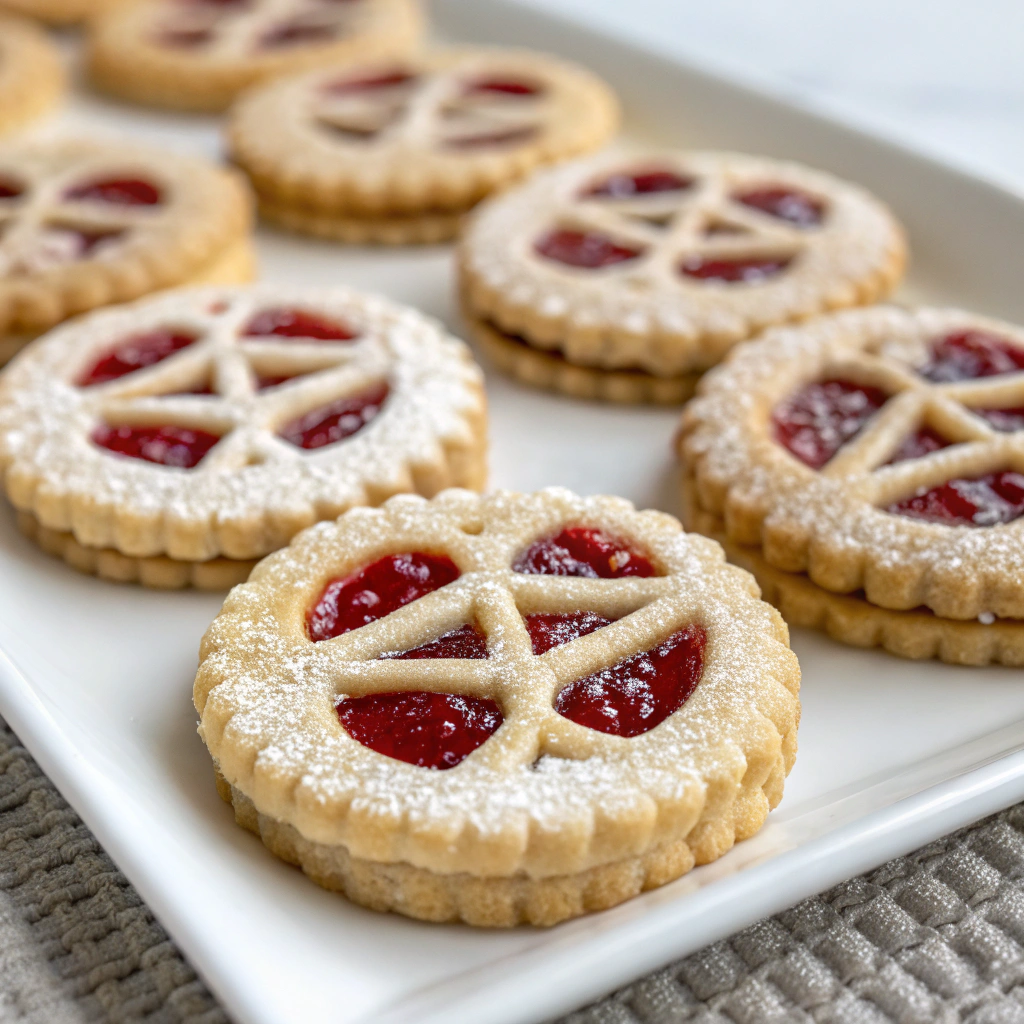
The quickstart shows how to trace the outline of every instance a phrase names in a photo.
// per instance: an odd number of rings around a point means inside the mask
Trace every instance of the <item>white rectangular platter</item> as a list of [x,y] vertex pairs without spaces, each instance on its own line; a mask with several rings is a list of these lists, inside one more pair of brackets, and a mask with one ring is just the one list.
[[[6,511],[0,523],[0,711],[114,857],[239,1024],[349,1024],[355,1022],[530,1024],[571,1009],[657,966],[897,854],[1024,797],[1024,676],[1020,671],[959,669],[846,649],[814,634],[793,637],[804,671],[802,747],[782,805],[763,832],[715,864],[619,908],[548,931],[524,929],[501,933],[425,925],[365,911],[321,890],[270,856],[257,840],[237,827],[214,791],[209,757],[196,735],[190,696],[199,638],[220,604],[215,596],[149,593],[80,577],[19,538]],[[799,109],[505,0],[437,0],[434,16],[448,38],[531,45],[583,60],[612,81],[626,101],[631,137],[694,146],[728,147],[801,159],[864,183],[890,201],[909,228],[916,260],[905,298],[938,300],[1024,321],[1017,255],[1024,230],[1024,202],[997,188]],[[677,511],[676,478],[670,445],[677,415],[673,411],[607,407],[566,400],[521,388],[487,369],[493,416],[493,485],[526,490],[559,483],[585,493],[618,493],[641,505]],[[349,250],[265,231],[260,237],[263,276],[274,281],[368,286],[457,324],[451,300],[450,253],[443,249],[398,252]],[[59,121],[62,128],[141,139],[216,156],[220,148],[215,121],[121,108],[79,92]]]

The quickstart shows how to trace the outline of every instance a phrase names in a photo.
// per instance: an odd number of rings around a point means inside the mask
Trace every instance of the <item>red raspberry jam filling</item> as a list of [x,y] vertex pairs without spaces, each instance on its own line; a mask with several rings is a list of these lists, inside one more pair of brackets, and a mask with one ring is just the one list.
[[406,71],[397,70],[378,74],[354,78],[341,79],[328,84],[323,91],[330,95],[342,95],[363,93],[409,85],[417,81],[419,76]]
[[951,443],[930,427],[923,427],[906,439],[887,464],[892,465],[910,460],[922,458],[932,453],[949,447]]
[[680,271],[684,276],[703,281],[717,281],[727,283],[756,283],[772,278],[786,269],[792,261],[790,257],[772,258],[722,258],[690,256],[681,264]]
[[192,469],[200,463],[221,438],[205,431],[172,426],[153,426],[137,427],[102,424],[93,431],[92,440],[96,445],[117,454],[175,468]]
[[795,189],[781,186],[767,186],[735,192],[732,197],[737,202],[799,227],[806,228],[819,226],[824,219],[825,207],[821,201],[805,193]]
[[1024,407],[1003,409],[973,409],[972,411],[983,418],[998,431],[1009,433],[1024,429]]
[[889,398],[881,389],[841,380],[830,380],[808,385],[778,406],[772,416],[775,440],[806,465],[817,470],[826,464],[842,446],[852,439]]
[[517,79],[509,78],[488,77],[478,79],[467,83],[464,90],[467,95],[482,94],[495,94],[505,96],[526,98],[538,96],[545,90],[539,83],[532,83]]
[[0,178],[0,200],[7,199],[17,198],[23,194],[23,189],[21,185],[11,179],[4,178]]
[[539,127],[532,125],[509,128],[508,130],[475,135],[451,137],[445,140],[444,145],[449,148],[462,149],[469,149],[490,146],[509,145],[516,144],[530,140],[539,134]]
[[456,659],[471,660],[488,659],[486,636],[473,624],[465,624],[457,629],[444,634],[436,640],[409,651],[382,655],[382,659],[393,660]]
[[695,179],[667,170],[650,169],[632,173],[623,173],[615,174],[584,192],[586,197],[603,197],[621,199],[644,195],[684,191],[692,187]]
[[590,611],[565,614],[531,614],[524,619],[532,642],[533,653],[539,656],[551,650],[594,632],[610,624],[614,621]]
[[75,201],[94,201],[123,206],[148,206],[159,205],[162,197],[157,187],[147,181],[139,179],[115,179],[98,180],[74,187],[65,192],[65,199]]
[[102,356],[87,370],[81,374],[76,382],[81,387],[92,386],[122,377],[158,363],[194,343],[198,339],[193,335],[162,329],[127,339],[110,352]]
[[258,391],[262,391],[271,389],[303,375],[299,374],[296,375],[257,375],[256,380],[256,387]]
[[937,524],[982,527],[1008,523],[1024,516],[1024,474],[1012,471],[1003,471],[972,479],[953,479],[937,487],[889,506],[887,512]]
[[655,568],[647,558],[633,550],[623,541],[596,529],[570,526],[557,535],[534,543],[516,561],[512,569],[518,573],[613,579],[628,577],[651,577],[657,575]]
[[642,255],[642,250],[617,244],[611,237],[598,232],[585,232],[556,228],[540,238],[535,244],[536,252],[546,258],[569,266],[586,269],[598,269],[633,260]]
[[311,641],[318,642],[338,636],[376,621],[404,606],[458,579],[460,572],[449,557],[422,553],[406,553],[384,557],[347,577],[335,579],[329,582],[316,603],[307,614],[307,627]]
[[294,339],[321,341],[350,341],[358,337],[358,333],[347,325],[335,321],[298,310],[282,308],[266,309],[253,317],[242,334],[246,337],[282,337]]
[[300,21],[294,21],[281,24],[271,29],[260,38],[260,46],[264,48],[275,48],[327,41],[335,38],[339,32],[339,26],[335,25],[318,23],[307,23]]
[[942,337],[932,344],[929,361],[918,370],[922,376],[936,383],[950,383],[1024,371],[1024,348],[1016,345],[1006,339],[980,331],[966,331]]
[[278,435],[297,447],[307,450],[314,450],[335,444],[354,435],[363,429],[378,416],[389,393],[389,385],[381,384],[361,394],[342,398],[326,406],[314,410],[283,426]]
[[653,650],[632,656],[611,667],[569,684],[559,692],[554,705],[558,713],[576,723],[607,734],[632,737],[648,732],[678,710],[694,691],[701,679],[707,634],[701,626],[692,625],[677,633]]
[[465,696],[424,692],[402,692],[370,695],[341,701],[337,706],[338,719],[351,737],[363,745],[379,753],[420,767],[442,770],[454,768],[494,734],[503,722],[502,712],[494,701]]

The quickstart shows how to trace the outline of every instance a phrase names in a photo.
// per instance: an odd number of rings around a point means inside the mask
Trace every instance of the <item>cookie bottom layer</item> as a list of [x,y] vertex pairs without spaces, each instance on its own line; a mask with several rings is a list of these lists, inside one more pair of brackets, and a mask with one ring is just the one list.
[[856,595],[841,595],[822,589],[804,574],[787,572],[769,565],[757,550],[728,540],[722,520],[697,506],[692,481],[684,474],[683,487],[684,508],[683,521],[686,529],[706,535],[722,544],[729,560],[755,576],[765,599],[776,607],[790,626],[821,630],[841,643],[860,648],[879,647],[892,654],[912,660],[936,659],[954,665],[981,666],[993,664],[1024,667],[1024,622],[998,620],[990,624],[941,618],[926,610],[901,611],[881,608]]
[[478,927],[502,928],[525,924],[548,927],[585,914],[605,910],[681,877],[694,867],[718,859],[740,841],[756,834],[781,798],[784,780],[796,753],[792,750],[782,753],[763,787],[741,789],[730,815],[699,823],[686,838],[649,851],[645,854],[573,874],[543,878],[524,876],[489,878],[464,873],[443,875],[405,863],[384,863],[353,857],[344,846],[334,846],[308,841],[294,827],[259,813],[252,800],[231,784],[215,769],[218,793],[234,810],[237,823],[257,835],[275,856],[301,869],[315,883],[370,909],[437,923],[461,922]]
[[140,584],[151,589],[173,590],[192,587],[203,591],[223,591],[246,581],[258,560],[239,560],[219,558],[204,562],[186,562],[164,557],[129,557],[113,549],[90,548],[80,544],[71,533],[56,531],[43,527],[31,513],[21,511],[17,513],[18,528],[45,552],[61,559],[80,572],[115,582]]
[[574,364],[558,354],[533,348],[528,342],[507,334],[488,322],[475,316],[464,304],[463,313],[471,336],[485,353],[505,372],[525,383],[574,397],[625,404],[680,404],[692,397],[701,375],[693,373],[663,378],[637,370],[608,370]]
[[450,241],[458,235],[464,212],[441,212],[410,216],[380,217],[345,216],[277,203],[260,196],[259,207],[261,215],[267,220],[295,232],[347,244],[409,245],[436,244]]

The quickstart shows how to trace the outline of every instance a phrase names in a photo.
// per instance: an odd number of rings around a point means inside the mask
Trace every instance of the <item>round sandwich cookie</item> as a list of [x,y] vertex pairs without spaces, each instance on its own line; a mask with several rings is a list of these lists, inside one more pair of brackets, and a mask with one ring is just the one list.
[[244,97],[232,113],[228,131],[231,156],[251,178],[264,216],[293,230],[347,242],[410,243],[443,241],[455,236],[463,214],[487,195],[523,178],[536,168],[598,148],[616,131],[619,104],[610,89],[589,71],[559,59],[526,51],[469,47],[355,67],[328,67],[270,84]]
[[[341,64],[408,55],[419,43],[424,20],[417,0],[201,0],[138,0],[116,6],[90,23],[87,54],[89,72],[95,84],[109,93],[146,105],[208,112],[224,110],[245,89],[264,80],[326,64]],[[280,126],[263,125],[264,131],[273,136]]]
[[303,528],[362,504],[376,504],[399,492],[435,493],[450,486],[483,488],[486,475],[486,411],[481,375],[466,346],[411,309],[347,290],[260,286],[251,288],[182,290],[93,314],[60,328],[22,354],[0,379],[0,468],[6,493],[18,511],[20,526],[44,548],[84,572],[158,588],[223,589],[246,578],[256,559],[286,544]]
[[730,153],[667,151],[634,155],[604,154],[538,175],[521,187],[485,203],[471,218],[458,254],[463,309],[472,334],[499,365],[524,381],[581,397],[630,402],[678,402],[690,397],[700,374],[720,361],[731,347],[770,326],[804,319],[828,309],[871,303],[886,295],[902,276],[906,252],[902,230],[884,205],[859,187],[796,164]]
[[252,204],[250,193],[240,176],[196,158],[110,141],[54,140],[6,145],[0,153],[0,366],[29,342],[69,317],[108,304],[132,300],[150,292],[186,284],[242,282],[253,276],[254,258],[251,240]]
[[1024,485],[1024,329],[958,310],[877,308],[832,314],[801,326],[770,331],[706,377],[699,396],[686,408],[680,440],[691,527],[723,540],[732,559],[749,568],[792,625],[822,628],[843,643],[880,647],[900,656],[971,665],[1024,665]]
[[237,822],[257,833],[269,849],[322,885],[376,910],[480,926],[548,925],[620,903],[717,858],[757,831],[780,798],[797,750],[799,668],[780,615],[760,598],[752,576],[724,562],[721,548],[659,512],[638,512],[625,500],[551,489],[534,494],[446,492],[429,501],[406,495],[314,527],[259,565],[248,583],[233,591],[203,640],[194,697],[222,796],[233,804]]
[[43,30],[28,21],[4,14],[0,8],[0,136],[20,128],[39,117],[55,105],[63,89],[64,75],[58,51]]
[[127,0],[0,0],[0,11],[8,11],[23,15],[57,26],[66,26],[80,23]]

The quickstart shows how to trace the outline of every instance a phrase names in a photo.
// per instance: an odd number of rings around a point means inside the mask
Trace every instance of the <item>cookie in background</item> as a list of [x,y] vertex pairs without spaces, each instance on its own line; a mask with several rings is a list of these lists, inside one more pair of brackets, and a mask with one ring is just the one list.
[[65,77],[59,53],[45,32],[28,20],[4,14],[0,8],[0,136],[24,127],[54,107],[63,91]]
[[0,0],[0,11],[8,11],[31,17],[55,26],[67,26],[81,23],[92,17],[129,0]]

